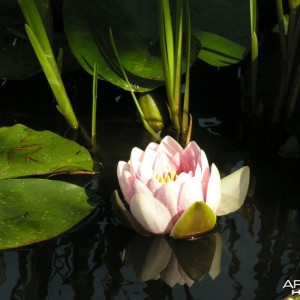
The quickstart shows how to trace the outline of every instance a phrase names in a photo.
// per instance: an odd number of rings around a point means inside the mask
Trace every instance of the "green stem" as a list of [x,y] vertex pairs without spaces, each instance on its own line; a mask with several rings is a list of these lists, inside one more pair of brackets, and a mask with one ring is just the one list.
[[70,101],[61,78],[60,72],[49,41],[47,35],[46,31],[37,6],[35,0],[19,0],[19,4],[21,8],[26,21],[25,28],[26,32],[34,50],[51,88],[59,106],[59,110],[66,119],[70,126],[74,129],[78,129],[78,122],[76,118]]
[[257,21],[256,15],[257,11],[257,7],[256,0],[250,0],[250,11],[251,33],[251,108],[252,114],[256,115],[258,113],[257,94],[257,83],[258,63],[258,42],[256,33]]
[[157,4],[159,15],[159,26],[160,44],[162,60],[163,67],[165,79],[168,102],[170,109],[171,117],[174,128],[176,132],[180,132],[179,114],[178,107],[174,98],[175,78],[176,74],[175,67],[174,44],[173,37],[172,23],[169,2],[169,0],[158,0]]
[[297,101],[299,101],[300,89],[300,64],[298,64],[298,66],[294,81],[293,88],[291,89],[292,91],[290,98],[291,98],[289,102],[286,119],[286,123],[290,122],[294,113],[296,106]]
[[177,0],[176,13],[176,26],[175,35],[176,33],[175,40],[175,59],[174,63],[175,67],[174,74],[174,91],[173,89],[174,97],[175,107],[180,117],[180,113],[181,109],[180,107],[181,97],[181,79],[182,57],[182,47],[183,25],[183,1],[181,0]]
[[155,140],[159,141],[162,139],[161,138],[152,128],[148,123],[140,106],[138,100],[135,95],[133,88],[132,88],[125,71],[121,63],[120,58],[118,54],[117,50],[113,36],[111,29],[110,30],[110,37],[113,50],[119,66],[120,66],[121,71],[129,87],[130,91],[131,94],[134,101],[139,114],[141,118],[143,124],[145,128],[155,139]]
[[184,99],[182,117],[182,144],[186,145],[189,141],[187,137],[188,136],[189,122],[189,98],[190,76],[190,68],[191,54],[190,56],[191,48],[191,31],[190,16],[189,3],[190,2],[186,1],[185,9],[186,13],[186,17],[187,21],[186,20],[187,28],[187,50],[186,69],[185,90],[184,95]]
[[286,38],[284,20],[284,15],[283,11],[282,0],[276,0],[277,17],[278,21],[279,33],[280,43],[282,58],[283,62],[286,63],[287,59],[287,51]]
[[96,153],[96,130],[97,132],[96,125],[97,103],[98,83],[98,67],[96,62],[94,65],[93,79],[92,100],[92,129],[91,136],[92,152],[95,153]]

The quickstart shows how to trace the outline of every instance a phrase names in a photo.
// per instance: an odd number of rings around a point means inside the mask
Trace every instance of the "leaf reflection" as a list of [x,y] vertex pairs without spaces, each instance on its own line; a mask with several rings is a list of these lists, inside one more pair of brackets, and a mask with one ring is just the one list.
[[146,238],[139,235],[135,236],[127,247],[123,250],[121,255],[127,265],[130,265],[134,270],[138,279],[141,281],[155,280],[160,279],[172,287],[177,284],[182,285],[192,286],[194,282],[199,282],[203,280],[208,273],[213,280],[217,277],[220,272],[222,245],[222,240],[219,233],[211,233],[200,238],[194,241],[189,241],[175,240],[165,237],[158,237]]

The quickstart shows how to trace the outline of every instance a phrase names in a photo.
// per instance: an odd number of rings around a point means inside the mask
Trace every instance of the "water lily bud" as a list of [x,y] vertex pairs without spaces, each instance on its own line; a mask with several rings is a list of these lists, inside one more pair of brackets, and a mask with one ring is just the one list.
[[164,106],[163,100],[161,96],[157,93],[153,93],[149,92],[151,93],[144,93],[140,94],[138,100],[145,117],[147,121],[154,131],[158,132],[162,130],[163,130],[167,118],[165,117],[167,116],[166,109]]

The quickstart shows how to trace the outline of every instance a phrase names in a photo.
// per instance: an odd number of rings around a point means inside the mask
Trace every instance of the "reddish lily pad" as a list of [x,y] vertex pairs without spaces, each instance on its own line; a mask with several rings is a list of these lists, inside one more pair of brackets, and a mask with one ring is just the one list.
[[0,250],[19,247],[47,240],[68,230],[90,214],[94,208],[87,203],[88,197],[85,192],[84,188],[64,182],[44,179],[9,179],[5,180],[0,180]]
[[9,127],[0,127],[0,179],[23,177],[28,176],[49,174],[57,172],[70,171],[93,171],[93,161],[87,149],[74,142],[64,138],[50,131],[36,131],[20,124]]
[[198,201],[190,205],[188,209],[184,212],[175,225],[172,230],[170,234],[173,238],[178,239],[184,239],[193,238],[210,231],[213,230],[216,224],[216,215],[207,204],[202,201]]

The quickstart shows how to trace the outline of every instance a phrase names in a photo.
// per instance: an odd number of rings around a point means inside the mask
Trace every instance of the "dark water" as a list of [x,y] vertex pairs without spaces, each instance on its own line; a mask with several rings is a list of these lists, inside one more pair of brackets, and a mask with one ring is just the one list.
[[[206,153],[210,163],[214,162],[224,176],[242,164],[250,165],[251,181],[247,200],[241,210],[218,219],[218,227],[215,233],[194,242],[180,243],[167,239],[143,239],[123,227],[115,225],[110,207],[110,195],[117,187],[116,168],[118,160],[128,160],[131,149],[135,146],[145,148],[149,141],[149,136],[137,125],[135,111],[131,98],[125,92],[110,86],[103,87],[101,82],[99,89],[98,156],[96,160],[102,164],[98,180],[94,182],[102,201],[91,217],[72,231],[42,243],[22,248],[0,252],[0,299],[6,300],[109,299],[220,299],[265,300],[282,299],[292,291],[283,288],[285,281],[300,280],[300,222],[299,218],[300,196],[300,159],[290,160],[281,158],[273,151],[263,148],[263,138],[258,139],[254,147],[244,142],[242,147],[237,141],[239,134],[237,120],[240,116],[240,84],[236,76],[236,67],[219,72],[201,65],[202,72],[199,76],[197,65],[193,72],[191,106],[194,122],[193,138]],[[30,79],[1,86],[1,97],[0,126],[22,123],[35,129],[52,129],[60,134],[64,134],[64,121],[55,109],[55,103],[44,76],[37,76]],[[91,77],[81,73],[64,78],[76,112],[88,131],[90,126],[82,120],[90,118]],[[215,116],[225,121],[222,134],[218,137],[197,126],[197,118]],[[219,252],[220,262],[219,274],[210,272],[212,263],[217,265],[214,254]],[[265,129],[260,126],[259,133]]]
[[[98,191],[103,201],[95,212],[84,224],[73,230],[49,241],[19,249],[0,252],[0,291],[1,299],[65,299],[226,299],[281,299],[291,291],[282,287],[287,280],[300,279],[299,272],[300,248],[299,201],[299,172],[292,162],[287,162],[278,158],[256,155],[238,147],[230,141],[203,131],[194,130],[194,138],[207,153],[210,161],[216,163],[224,174],[243,161],[251,167],[251,183],[248,196],[242,210],[218,219],[218,227],[215,233],[199,241],[180,243],[167,239],[142,238],[127,230],[114,224],[110,208],[110,193],[118,187],[116,176],[116,165],[119,160],[128,160],[131,148],[138,145],[143,148],[148,142],[148,138],[144,138],[144,131],[128,120],[121,119],[112,121],[100,121],[99,126],[99,140],[101,151],[103,168],[100,173]],[[211,279],[210,268],[217,246],[220,251],[220,271],[215,279]]]

